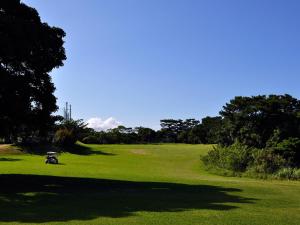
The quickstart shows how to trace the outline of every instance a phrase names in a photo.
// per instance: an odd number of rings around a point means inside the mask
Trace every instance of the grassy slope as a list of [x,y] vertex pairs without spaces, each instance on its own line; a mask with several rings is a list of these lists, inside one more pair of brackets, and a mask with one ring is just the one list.
[[268,181],[240,178],[231,178],[212,175],[203,170],[199,157],[210,149],[210,145],[199,145],[168,144],[164,145],[88,145],[93,154],[87,155],[63,154],[59,157],[61,165],[45,165],[43,157],[35,155],[11,153],[0,148],[0,180],[1,184],[0,205],[0,224],[32,224],[42,222],[46,224],[161,224],[223,224],[230,225],[239,224],[276,225],[299,224],[300,218],[300,182],[278,181]]

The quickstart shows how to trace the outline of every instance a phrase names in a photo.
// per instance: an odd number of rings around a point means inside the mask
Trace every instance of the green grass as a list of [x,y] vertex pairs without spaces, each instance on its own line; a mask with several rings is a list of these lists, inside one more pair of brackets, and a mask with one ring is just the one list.
[[11,147],[0,147],[0,224],[32,224],[41,223],[54,225],[59,224],[78,224],[87,225],[98,224],[113,225],[140,224],[151,225],[164,224],[183,225],[187,224],[240,225],[247,224],[256,225],[299,225],[300,217],[300,181],[257,180],[248,178],[226,177],[213,175],[205,171],[199,156],[205,154],[212,146],[205,145],[163,144],[165,145],[86,145],[82,147],[81,155],[76,154],[64,153],[59,156],[60,165],[44,165],[44,157],[39,155],[20,154]]

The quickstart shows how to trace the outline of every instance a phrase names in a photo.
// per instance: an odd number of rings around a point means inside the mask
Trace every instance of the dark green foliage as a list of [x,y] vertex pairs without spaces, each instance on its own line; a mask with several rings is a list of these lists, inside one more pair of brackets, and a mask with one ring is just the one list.
[[[242,97],[236,97],[224,106],[220,113],[222,117],[221,124],[219,132],[214,133],[219,137],[220,144],[224,147],[219,147],[210,152],[203,160],[205,164],[216,167],[236,172],[246,172],[249,174],[274,174],[280,171],[278,177],[289,176],[290,170],[284,168],[298,167],[300,164],[300,101],[289,95],[271,95],[267,96],[263,95],[262,96]],[[238,149],[235,143],[240,143]]]
[[77,139],[76,135],[75,135],[74,131],[66,128],[62,128],[58,130],[57,130],[54,137],[54,143],[59,146],[63,147],[67,147],[72,146],[76,143]]
[[192,129],[185,133],[187,133],[186,141],[183,141],[183,143],[195,144],[199,144],[204,143],[203,139],[202,137],[204,136],[204,132],[201,126],[198,125],[198,126],[193,127]]
[[98,144],[99,140],[97,137],[98,136],[92,135],[88,136],[87,136],[82,139],[82,142],[86,144],[95,144],[93,143]]
[[249,162],[250,170],[256,173],[267,174],[271,174],[286,166],[287,164],[286,160],[281,156],[275,152],[269,149],[260,149],[253,152],[253,159]]
[[124,126],[119,126],[116,128],[112,129],[107,132],[107,136],[108,142],[117,143],[128,144],[135,143],[137,138],[137,135],[132,128],[127,128]]
[[280,139],[281,135],[280,130],[276,129],[270,139],[266,142],[267,149],[274,151],[275,153],[279,155],[286,160],[286,165],[292,167],[296,167],[300,165],[300,139],[296,137],[290,137],[286,139],[282,140]]
[[202,159],[206,166],[213,168],[218,168],[240,173],[245,172],[252,175],[259,174],[270,174],[274,173],[280,169],[285,167],[287,164],[286,160],[281,156],[275,152],[269,149],[259,149],[248,147],[240,143],[236,143],[227,147],[217,146],[206,155]]
[[[202,143],[203,138],[199,136],[203,133],[200,127],[199,128],[200,122],[200,121],[193,119],[180,120],[168,119],[163,119],[165,120],[161,120],[161,130],[160,130],[158,135],[159,139],[163,142],[167,142],[172,143],[170,142],[189,143]],[[191,130],[196,129],[193,131]],[[197,135],[197,137],[194,136]]]
[[287,168],[283,168],[278,171],[277,172],[274,177],[280,179],[298,180],[300,180],[300,169],[295,168],[291,168],[289,167]]
[[71,146],[75,144],[77,140],[79,140],[82,135],[83,132],[85,131],[86,125],[82,120],[64,120],[59,126],[58,124],[58,129],[56,132],[53,140],[55,144],[63,147],[67,147]]
[[86,127],[87,125],[82,121],[84,120],[76,120],[70,119],[72,120],[64,120],[57,126],[60,128],[62,128],[67,129],[72,131],[78,140],[79,140],[83,133],[84,134],[86,131]]
[[149,128],[141,127],[136,127],[135,130],[137,134],[137,139],[139,143],[152,143],[156,141],[156,132],[153,130]]
[[83,142],[83,139],[87,137],[95,137],[97,136],[97,132],[95,131],[91,128],[86,127],[86,124],[83,123],[83,127],[81,128],[79,133],[78,136],[78,140],[82,142]]
[[[88,141],[101,144],[111,143],[109,144],[118,143],[123,143],[127,144],[134,143],[153,143],[157,142],[174,143],[188,143],[192,144],[207,143],[216,143],[218,139],[214,132],[215,130],[219,130],[221,123],[221,117],[208,117],[203,120],[210,122],[205,122],[203,126],[199,121],[194,119],[178,120],[169,119],[165,120],[161,120],[161,130],[155,131],[152,129],[144,127],[140,127],[132,128],[128,127],[120,126],[116,128],[105,131],[97,132],[93,130],[85,129],[86,133],[79,139],[84,142]],[[84,139],[85,137],[89,137],[93,135],[93,138]]]
[[[275,150],[270,148],[262,149],[251,148],[239,143],[236,143],[230,146],[223,146],[223,147],[219,145],[212,150],[208,152],[207,156],[202,157],[202,160],[207,167],[211,169],[221,169],[221,173],[233,175],[245,173],[248,176],[252,176],[264,178],[269,176],[273,173],[275,178],[298,179],[299,171],[295,168],[288,167],[292,164],[284,158],[282,154]],[[225,171],[232,171],[229,173]]]
[[162,129],[159,132],[160,140],[163,142],[171,142],[188,143],[192,144],[207,143],[218,143],[219,139],[219,130],[221,129],[222,121],[222,117],[206,117],[202,119],[202,123],[199,121],[194,119],[178,120],[169,119],[165,120],[161,120],[161,125]]
[[275,130],[280,130],[280,140],[281,140],[291,137],[300,137],[300,119],[299,115],[300,109],[300,101],[289,95],[268,95],[270,96],[260,95],[262,96],[242,97],[236,97],[224,106],[220,114],[223,118],[224,122],[223,123],[222,134],[225,134],[226,138],[221,140],[221,144],[226,145],[233,144],[236,140],[246,145],[262,148],[266,147],[266,143],[273,135]]
[[178,140],[177,135],[181,132],[183,131],[183,121],[181,120],[167,119],[165,119],[160,121],[161,129],[160,136],[162,140],[162,142],[171,143],[178,142]]
[[213,143],[215,144],[220,142],[220,132],[222,125],[222,117],[218,116],[216,117],[206,117],[202,119],[202,122],[200,126],[202,130],[202,135],[198,135],[201,137],[202,141],[202,143]]
[[273,148],[275,152],[283,157],[287,161],[290,166],[299,166],[300,162],[300,140],[299,138],[295,138],[291,137],[289,138],[284,140],[276,144]]
[[106,132],[102,131],[101,132],[97,132],[88,128],[85,128],[86,133],[84,133],[84,137],[80,139],[83,143],[106,144],[121,144],[144,143],[152,143],[156,142],[157,138],[157,135],[155,131],[149,128],[141,127],[132,128],[128,128],[124,126],[119,126],[116,128],[107,130]]
[[211,166],[216,167],[223,169],[230,170],[236,172],[242,172],[246,171],[247,167],[248,167],[249,163],[253,161],[252,154],[254,150],[254,149],[247,147],[239,143],[235,143],[235,144],[228,147],[221,147],[220,145],[216,146],[213,150],[209,151],[207,155],[202,158],[202,159],[207,166]]
[[0,2],[0,105],[0,137],[4,138],[6,142],[16,142],[18,141],[27,142],[34,139],[41,138],[46,140],[48,133],[52,128],[56,119],[50,115],[57,110],[56,99],[53,94],[55,89],[54,85],[51,80],[49,73],[52,69],[63,65],[63,62],[66,58],[63,46],[65,33],[62,29],[56,27],[52,27],[47,24],[42,22],[36,10],[25,5],[18,0],[5,0]]

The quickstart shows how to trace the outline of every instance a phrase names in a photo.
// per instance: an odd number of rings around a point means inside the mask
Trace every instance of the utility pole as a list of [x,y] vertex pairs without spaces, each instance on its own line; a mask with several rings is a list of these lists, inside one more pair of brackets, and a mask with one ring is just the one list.
[[71,120],[72,119],[71,114],[72,110],[71,112],[71,105],[70,103],[69,110],[69,119]]
[[72,119],[71,112],[72,114],[71,104],[70,104],[67,102],[66,102],[64,110],[64,118],[66,121],[70,121]]

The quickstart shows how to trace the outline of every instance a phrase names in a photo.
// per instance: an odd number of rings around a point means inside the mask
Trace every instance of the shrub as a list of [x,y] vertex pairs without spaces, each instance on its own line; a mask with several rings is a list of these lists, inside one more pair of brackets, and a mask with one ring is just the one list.
[[57,130],[54,136],[54,142],[55,144],[63,147],[70,146],[74,145],[77,140],[77,138],[73,131],[74,130],[71,130],[66,128],[62,128]]
[[270,174],[275,172],[286,165],[286,160],[281,156],[277,154],[272,150],[268,149],[258,149],[254,151],[253,152],[253,160],[249,165],[249,169],[257,173]]
[[217,146],[213,148],[213,150],[209,151],[207,155],[202,157],[204,164],[210,168],[218,173],[223,173],[219,170],[221,169],[228,174],[232,171],[231,175],[240,175],[245,172],[245,175],[255,177],[266,178],[275,173],[279,170],[287,166],[287,162],[282,156],[277,153],[272,149],[258,149],[249,147],[239,143],[236,143],[232,145],[227,147]]
[[300,179],[300,169],[294,168],[290,168],[290,167],[288,168],[283,168],[278,171],[275,175],[275,178],[283,179],[298,180]]
[[237,143],[228,148],[229,154],[227,158],[226,159],[229,166],[229,169],[231,169],[234,171],[238,171],[243,172],[247,169],[249,162],[253,161],[252,160],[251,157],[251,153],[253,150],[253,149],[241,144]]
[[230,146],[226,147],[219,146],[215,147],[214,148],[214,149],[208,152],[207,156],[202,157],[202,159],[205,165],[213,167],[218,167],[224,169],[233,171],[238,172],[243,172],[247,169],[249,162],[253,161],[252,160],[251,157],[253,149],[239,143],[236,143]]
[[299,180],[300,180],[300,168],[296,168],[298,169],[294,169],[294,177]]
[[295,138],[291,137],[289,138],[284,140],[280,142],[274,147],[274,151],[280,155],[285,159],[286,159],[289,166],[295,166],[300,164],[300,140],[299,138]]

